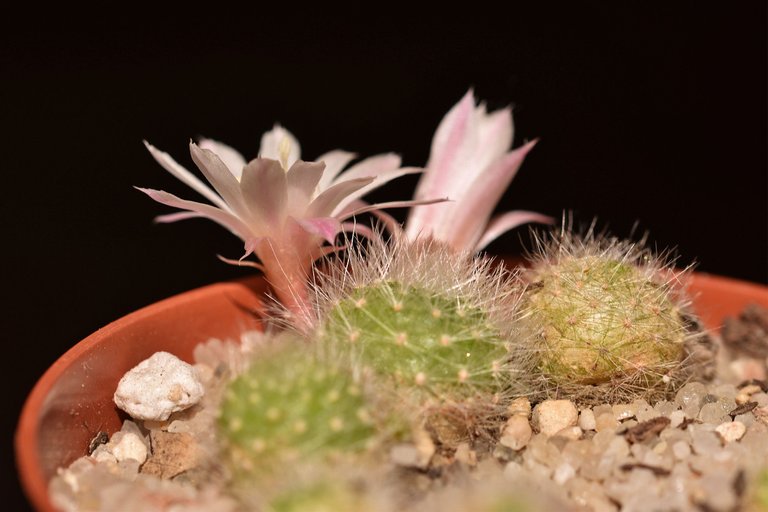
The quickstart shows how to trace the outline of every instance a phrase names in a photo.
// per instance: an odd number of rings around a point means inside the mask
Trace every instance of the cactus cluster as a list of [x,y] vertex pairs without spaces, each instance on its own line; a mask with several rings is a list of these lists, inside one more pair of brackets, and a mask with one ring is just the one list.
[[692,328],[685,298],[679,293],[679,275],[641,246],[611,238],[588,235],[582,239],[566,233],[539,244],[540,251],[525,275],[527,286],[522,302],[524,312],[521,323],[531,338],[530,345],[536,352],[536,376],[549,393],[584,400],[626,399],[666,395],[688,378],[693,370],[689,354],[699,335]]

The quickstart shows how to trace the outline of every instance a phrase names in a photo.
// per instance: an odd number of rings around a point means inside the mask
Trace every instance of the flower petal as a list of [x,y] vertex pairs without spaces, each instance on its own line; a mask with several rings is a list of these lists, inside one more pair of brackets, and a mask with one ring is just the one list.
[[434,226],[433,235],[437,238],[443,240],[458,248],[469,248],[474,247],[489,219],[494,208],[514,177],[528,152],[533,148],[537,141],[534,140],[507,154],[485,170],[473,183],[464,196],[441,224]]
[[423,169],[416,167],[406,167],[404,168],[398,168],[382,171],[375,177],[374,181],[351,194],[340,203],[334,211],[334,215],[346,208],[351,202],[362,197],[372,190],[377,188],[392,180],[405,175],[422,173]]
[[285,170],[289,169],[300,157],[300,146],[296,138],[287,130],[278,124],[275,124],[272,130],[268,131],[262,136],[259,154],[259,157],[272,159],[278,161],[283,165]]
[[392,153],[387,153],[367,158],[354,165],[339,175],[335,182],[338,182],[363,177],[376,177],[381,173],[387,171],[394,170],[400,167],[401,159],[399,155]]
[[306,231],[311,234],[320,236],[325,240],[332,244],[334,243],[336,236],[341,230],[341,224],[339,220],[333,217],[326,217],[322,218],[295,219],[298,224]]
[[190,152],[194,162],[235,214],[242,219],[249,219],[249,212],[242,195],[240,188],[240,184],[220,158],[213,151],[201,148],[193,142],[190,142]]
[[286,176],[287,186],[287,204],[288,214],[298,217],[303,215],[314,196],[320,180],[323,175],[325,165],[321,162],[305,162],[300,160],[292,165]]
[[163,204],[174,207],[195,212],[200,216],[208,218],[223,226],[240,238],[244,240],[250,236],[250,232],[247,226],[236,216],[208,204],[185,200],[163,191],[134,187],[138,190],[146,194],[154,200]]
[[495,216],[488,225],[474,248],[475,252],[482,250],[491,242],[502,234],[523,224],[534,222],[548,224],[553,224],[555,219],[546,215],[530,211],[516,210]]
[[447,197],[438,199],[394,201],[389,202],[377,203],[357,208],[351,210],[349,209],[345,210],[343,214],[338,215],[339,220],[344,220],[359,214],[386,208],[393,208],[410,207],[418,205],[425,205],[438,203],[448,201]]
[[241,177],[243,168],[247,163],[244,157],[235,149],[223,143],[210,139],[202,138],[199,142],[199,147],[209,150],[216,154],[222,161],[237,180],[239,181]]
[[336,183],[319,194],[312,202],[306,212],[305,217],[329,217],[337,208],[337,206],[349,196],[374,181],[372,176],[367,178],[359,178]]
[[317,161],[325,163],[325,170],[322,177],[319,182],[317,188],[319,191],[323,191],[331,185],[336,177],[349,162],[358,156],[353,153],[340,150],[333,150],[317,158]]
[[161,166],[178,179],[183,182],[208,199],[222,210],[231,211],[230,207],[226,203],[223,199],[219,196],[209,187],[185,168],[177,163],[169,154],[159,150],[146,141],[143,143],[153,157]]
[[253,218],[253,222],[258,226],[261,234],[265,235],[273,229],[279,229],[284,219],[288,199],[286,174],[280,163],[275,160],[264,158],[258,158],[251,161],[245,166],[240,184],[242,196],[246,199],[246,204]]

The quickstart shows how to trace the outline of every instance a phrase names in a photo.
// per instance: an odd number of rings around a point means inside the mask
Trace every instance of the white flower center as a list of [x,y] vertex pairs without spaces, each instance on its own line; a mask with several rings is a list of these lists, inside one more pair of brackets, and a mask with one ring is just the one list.
[[288,137],[284,136],[281,140],[279,144],[278,150],[279,154],[279,158],[282,168],[287,172],[289,168],[288,165],[288,160],[290,155],[291,147],[291,142]]

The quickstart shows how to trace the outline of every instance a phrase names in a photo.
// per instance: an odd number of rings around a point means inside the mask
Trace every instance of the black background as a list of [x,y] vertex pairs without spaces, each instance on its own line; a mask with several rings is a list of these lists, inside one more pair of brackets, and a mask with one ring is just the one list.
[[[196,220],[170,225],[153,225],[153,216],[170,211],[131,188],[135,185],[163,189],[193,199],[195,194],[160,168],[140,144],[145,138],[192,169],[187,141],[203,135],[227,142],[253,158],[262,133],[279,121],[299,138],[305,159],[339,147],[366,155],[396,150],[409,166],[425,163],[433,131],[444,114],[471,87],[494,108],[514,105],[516,143],[540,137],[498,209],[526,208],[556,216],[569,209],[582,224],[596,217],[618,235],[627,236],[636,220],[657,248],[676,246],[683,265],[697,260],[699,270],[768,283],[768,175],[766,161],[766,9],[764,3],[647,2],[583,4],[576,8],[553,2],[538,8],[514,6],[502,12],[475,5],[422,17],[411,13],[374,13],[357,20],[331,12],[306,12],[294,4],[271,12],[226,10],[224,5],[170,12],[132,8],[116,15],[42,11],[3,19],[1,55],[3,274],[7,298],[4,315],[6,356],[3,375],[10,392],[3,420],[2,460],[12,509],[24,507],[11,464],[11,436],[23,399],[42,372],[65,350],[97,328],[129,312],[167,296],[215,281],[243,276],[247,271],[219,263],[214,254],[238,256],[242,244],[211,222]],[[368,197],[377,200],[410,197],[416,179],[402,179]],[[520,230],[494,243],[489,250],[502,253],[519,249]]]

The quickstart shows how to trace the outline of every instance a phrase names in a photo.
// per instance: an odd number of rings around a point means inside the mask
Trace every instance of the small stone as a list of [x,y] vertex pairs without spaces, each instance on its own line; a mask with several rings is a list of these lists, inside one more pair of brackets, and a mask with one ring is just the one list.
[[161,431],[152,431],[150,434],[152,453],[141,468],[141,472],[157,476],[163,479],[169,479],[197,466],[199,458],[199,450],[194,436],[188,433],[173,433]]
[[729,365],[731,370],[734,374],[737,381],[759,380],[766,380],[766,366],[764,362],[749,358],[733,360]]
[[698,417],[702,422],[712,424],[719,424],[731,418],[728,414],[732,408],[724,407],[720,401],[706,404],[700,410]]
[[683,441],[678,441],[672,445],[672,452],[675,458],[679,460],[683,460],[687,458],[691,455],[691,449],[689,444]]
[[706,455],[711,456],[720,451],[722,445],[719,437],[715,432],[697,429],[691,434],[692,440],[692,447],[695,452],[700,455]]
[[514,415],[509,418],[504,427],[499,442],[504,446],[506,446],[516,451],[525,447],[531,439],[532,433],[532,429],[526,416],[520,415]]
[[475,451],[471,450],[468,443],[460,443],[456,450],[454,455],[454,459],[468,466],[474,467],[477,463],[477,455]]
[[418,451],[413,444],[405,443],[399,444],[392,447],[390,451],[390,458],[394,464],[404,467],[419,467],[419,458]]
[[557,432],[553,437],[558,438],[564,438],[570,440],[578,440],[582,438],[583,433],[582,429],[578,426],[570,426],[572,427],[567,427]]
[[115,404],[134,418],[147,420],[166,421],[172,413],[186,409],[199,402],[205,392],[193,366],[166,352],[158,352],[143,361],[124,375],[120,381],[114,396]]
[[606,412],[596,417],[595,429],[599,432],[606,430],[614,430],[618,428],[619,423],[614,416],[613,412]]
[[[657,411],[658,415],[664,416],[668,416],[674,411],[678,409],[677,403],[670,402],[665,400],[657,403],[654,408]],[[689,405],[693,405],[692,401]]]
[[746,426],[744,427],[748,427],[751,425],[755,422],[755,417],[751,412],[745,414],[737,415],[734,419],[734,421],[736,421],[740,422]]
[[742,423],[738,421],[731,422],[725,422],[719,425],[715,430],[722,438],[727,443],[737,441],[743,437],[746,431],[746,426]]
[[533,412],[533,422],[539,432],[549,436],[553,435],[565,428],[571,426],[576,425],[578,417],[578,412],[574,404],[568,400],[545,400],[536,406]]
[[632,404],[617,404],[612,406],[612,410],[617,421],[621,421],[626,420],[635,416],[636,412],[636,407]]
[[590,409],[585,409],[580,412],[579,417],[578,424],[581,429],[585,431],[594,430],[596,429],[596,420],[593,411]]
[[562,485],[575,476],[576,473],[575,468],[566,462],[559,465],[555,470],[552,478],[558,485]]
[[670,422],[670,428],[677,428],[684,421],[685,417],[685,413],[681,410],[677,410],[672,412],[669,416]]
[[117,432],[114,436],[111,442],[111,451],[118,462],[129,459],[137,460],[141,465],[146,461],[148,451],[143,439],[131,432]]
[[762,391],[762,389],[760,385],[754,384],[747,384],[747,385],[741,388],[740,387],[739,393],[749,396],[750,396],[757,393]]
[[530,417],[531,411],[531,405],[529,399],[524,397],[523,397],[512,400],[507,409],[509,416],[519,415],[523,415],[527,418]]
[[675,404],[683,409],[688,405],[693,404],[698,407],[700,406],[703,399],[708,393],[705,385],[699,382],[689,382],[678,391],[675,398]]

